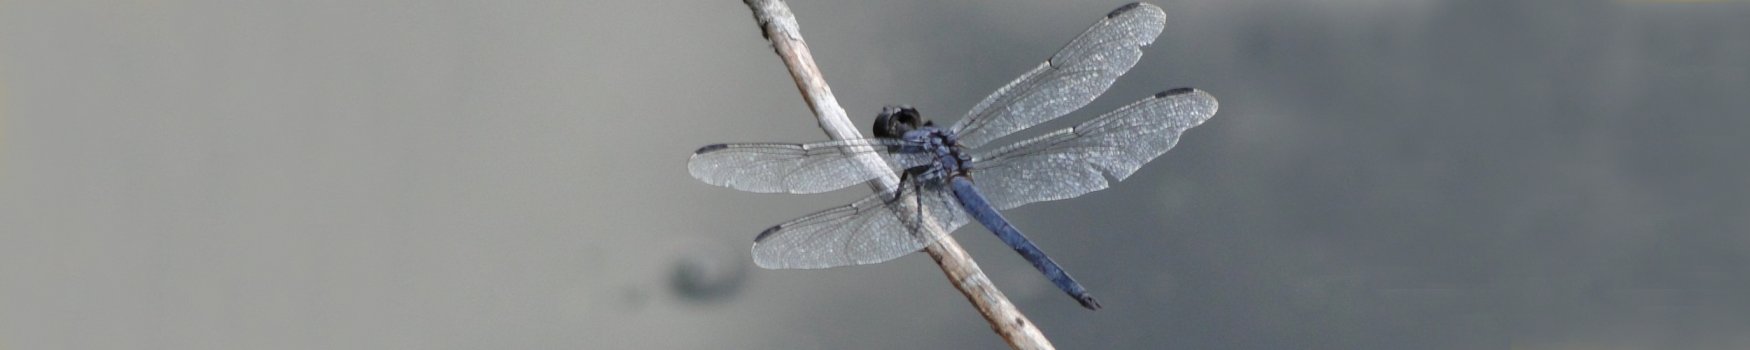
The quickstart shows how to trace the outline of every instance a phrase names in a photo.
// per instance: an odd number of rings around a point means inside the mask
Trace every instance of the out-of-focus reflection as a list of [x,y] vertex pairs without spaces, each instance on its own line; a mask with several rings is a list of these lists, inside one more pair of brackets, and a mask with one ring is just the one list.
[[718,303],[733,299],[743,288],[748,278],[748,258],[737,250],[728,249],[723,246],[708,247],[700,245],[683,249],[684,254],[676,260],[671,270],[670,287],[680,299],[702,303]]

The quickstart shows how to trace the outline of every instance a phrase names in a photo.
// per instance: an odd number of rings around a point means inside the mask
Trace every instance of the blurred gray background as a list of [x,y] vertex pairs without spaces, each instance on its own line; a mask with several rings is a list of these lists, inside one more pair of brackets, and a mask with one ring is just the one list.
[[[696,146],[727,141],[809,141],[825,139],[740,1],[0,1],[0,349],[367,349],[1002,348],[999,340],[923,254],[877,265],[808,271],[754,269],[746,251],[761,228],[865,195],[861,188],[823,195],[758,195],[709,186],[689,178],[683,164]],[[1196,86],[1221,98],[1222,111],[1173,150],[1110,190],[1006,213],[1102,299],[1106,310],[1084,311],[983,230],[971,225],[957,234],[996,281],[1061,348],[1207,349],[1750,349],[1750,48],[1750,1],[1199,1],[1171,0],[1166,30],[1134,69],[1093,105],[1043,129],[1068,125],[1169,87]],[[944,123],[1041,60],[1121,1],[793,1],[802,29],[845,108],[863,126],[885,104],[908,103]]]

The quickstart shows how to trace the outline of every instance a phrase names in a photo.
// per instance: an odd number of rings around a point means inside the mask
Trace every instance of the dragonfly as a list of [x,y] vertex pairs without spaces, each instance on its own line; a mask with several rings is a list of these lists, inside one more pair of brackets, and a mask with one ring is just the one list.
[[[986,147],[987,143],[1087,106],[1141,59],[1142,50],[1164,30],[1165,12],[1157,6],[1134,2],[1110,12],[1044,62],[982,100],[951,127],[938,127],[910,106],[887,106],[876,117],[873,138],[801,143],[736,143],[707,145],[697,150],[688,161],[689,174],[706,183],[750,192],[807,194],[832,191],[878,179],[900,185],[843,206],[827,209],[768,228],[756,236],[752,255],[757,266],[770,269],[813,269],[879,263],[915,252],[938,240],[926,224],[948,232],[976,220],[1031,263],[1055,285],[1090,310],[1100,309],[1100,303],[1076,280],[1010,223],[1000,212],[1034,202],[1068,199],[1104,189],[1175,146],[1183,132],[1213,117],[1219,103],[1208,93],[1192,88],[1169,89],[1071,127],[1001,147]],[[874,153],[899,172],[862,165],[857,159]]]

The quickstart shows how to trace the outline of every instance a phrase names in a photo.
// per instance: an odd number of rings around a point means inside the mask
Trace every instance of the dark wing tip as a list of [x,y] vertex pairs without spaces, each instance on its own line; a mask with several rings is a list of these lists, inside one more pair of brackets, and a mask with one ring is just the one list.
[[1132,2],[1124,5],[1110,12],[1106,16],[1106,18],[1112,18],[1116,17],[1143,5],[1143,2]]
[[728,148],[728,144],[710,144],[702,147],[695,151],[695,154],[699,154],[711,152],[723,149]]
[[1170,96],[1192,93],[1198,90],[1197,89],[1188,87],[1180,87],[1163,91],[1154,95],[1154,97],[1158,98],[1162,98]]
[[754,242],[758,243],[764,240],[781,229],[784,225],[777,225],[764,230],[755,237]]

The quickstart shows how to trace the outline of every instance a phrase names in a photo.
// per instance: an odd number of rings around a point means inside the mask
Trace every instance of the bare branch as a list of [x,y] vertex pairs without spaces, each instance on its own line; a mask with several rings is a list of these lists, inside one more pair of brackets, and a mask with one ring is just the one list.
[[[750,8],[764,35],[790,72],[805,101],[817,118],[819,124],[833,140],[854,139],[861,136],[833,95],[801,35],[794,15],[782,0],[743,0]],[[925,227],[926,233],[937,236],[935,243],[925,247],[925,251],[937,262],[952,285],[961,291],[989,323],[991,327],[1014,349],[1055,349],[1042,332],[1020,312],[988,278],[964,249],[940,227],[930,224]],[[865,153],[857,159],[861,166],[893,173],[886,163],[873,153]],[[869,184],[878,194],[896,190],[898,185],[893,178],[881,177]],[[915,215],[916,210],[905,210],[899,215]],[[933,219],[921,222],[934,223]]]

